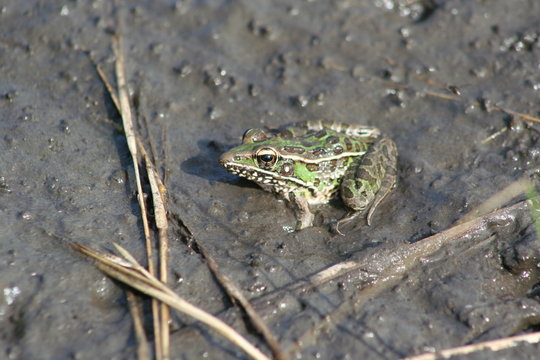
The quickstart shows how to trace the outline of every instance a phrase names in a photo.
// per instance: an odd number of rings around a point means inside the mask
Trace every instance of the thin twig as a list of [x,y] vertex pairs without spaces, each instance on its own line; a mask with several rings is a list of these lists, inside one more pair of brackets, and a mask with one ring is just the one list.
[[100,65],[94,62],[95,67],[109,94],[116,108],[119,113],[121,112],[121,108],[119,100],[115,90],[114,89],[111,84]]
[[[444,99],[452,101],[461,102],[466,102],[476,106],[480,106],[480,102],[473,100],[469,100],[456,96],[454,96],[434,91],[428,90],[424,90],[424,93],[427,95]],[[494,104],[493,109],[497,111],[502,112],[515,117],[521,118],[528,121],[540,123],[540,118],[529,115],[524,113],[518,112],[495,105]]]
[[142,320],[142,313],[140,308],[138,299],[130,289],[126,293],[128,301],[129,308],[133,319],[136,338],[137,340],[137,360],[150,360],[150,349],[146,335],[144,331]]
[[[168,233],[168,227],[167,212],[165,207],[166,189],[162,183],[151,158],[148,155],[141,141],[138,140],[137,142],[143,158],[145,162],[152,194],[154,209],[154,213],[156,224],[158,231],[160,279],[164,284],[168,284],[168,254],[169,250]],[[170,313],[167,305],[161,303],[160,310],[160,319],[162,342],[163,359],[167,360],[170,358],[170,331],[169,327],[170,317]]]
[[197,246],[206,261],[207,265],[223,288],[231,298],[239,303],[248,316],[252,324],[263,337],[272,351],[275,359],[282,360],[287,360],[288,358],[281,348],[281,347],[271,331],[242,292],[229,277],[220,272],[218,264],[210,253],[204,248],[200,242],[197,242]]
[[513,182],[502,190],[493,195],[488,199],[478,206],[467,213],[455,223],[457,225],[469,221],[474,218],[485,214],[500,207],[521,194],[524,194],[528,187],[533,186],[529,176],[525,176]]
[[441,350],[434,353],[425,353],[420,355],[404,358],[401,360],[427,360],[446,359],[458,355],[463,355],[484,350],[490,350],[495,352],[517,346],[522,342],[533,344],[540,343],[540,332],[531,333],[489,341],[463,346]]
[[244,351],[255,360],[269,360],[269,358],[223,321],[195,306],[179,296],[165,284],[161,282],[154,276],[137,262],[135,258],[126,250],[118,245],[114,244],[116,248],[124,258],[108,254],[103,254],[80,244],[75,243],[70,245],[76,250],[96,260],[96,264],[98,268],[109,276],[114,278],[137,290],[157,299],[182,312],[207,325],[226,338]]
[[[127,291],[127,296],[128,304],[133,320],[135,333],[137,341],[137,356],[138,360],[146,360],[150,359],[150,350],[147,337],[143,327],[142,313],[140,310],[136,296],[131,291]],[[96,70],[105,86],[118,112],[121,113],[121,107],[116,92],[104,72],[101,66],[95,61],[90,52],[87,52],[87,54],[94,65]],[[122,130],[118,124],[112,122],[112,125]]]
[[[166,196],[166,190],[164,186],[159,180],[155,166],[146,152],[144,146],[138,137],[136,137],[138,148],[146,164],[152,190],[153,198],[159,200],[154,200],[154,204],[158,230],[159,250],[160,278],[163,282],[167,283],[168,267],[168,247],[167,224],[166,213],[164,205],[164,200]],[[162,351],[164,359],[170,359],[170,333],[169,328],[170,314],[167,306],[162,304],[160,309],[162,342]],[[105,85],[113,102],[120,113],[121,113],[120,103],[113,87],[99,64],[92,60],[101,79]],[[162,195],[158,197],[153,191],[158,188]],[[160,183],[156,187],[156,182]],[[154,178],[158,179],[155,182]]]
[[168,159],[167,154],[168,156],[168,145],[169,143],[167,139],[168,129],[167,123],[163,125],[161,136],[161,141],[163,145],[163,147],[162,156],[160,156],[161,162],[161,169],[163,173],[163,178],[162,183],[166,186],[168,182],[168,177],[170,172],[167,166],[166,166]]
[[462,102],[463,100],[464,99],[457,96],[450,95],[429,90],[424,90],[424,93],[427,95],[440,98],[447,100],[459,102]]
[[[120,36],[113,36],[113,47],[116,58],[115,66],[116,71],[119,101],[125,136],[132,159],[134,167],[138,196],[138,200],[141,211],[147,254],[147,259],[149,271],[153,276],[155,273],[155,267],[153,257],[153,249],[150,231],[142,187],[138,163],[138,155],[135,131],[133,125],[131,109],[128,95],[125,68],[123,38]],[[153,298],[152,303],[153,320],[155,339],[156,359],[162,360],[162,336],[161,332],[159,310],[157,301]]]
[[508,114],[517,117],[519,117],[525,120],[540,123],[540,118],[536,117],[526,114],[503,108],[499,106],[495,105],[494,109]]
[[488,142],[491,141],[501,135],[509,129],[508,127],[504,126],[499,130],[487,137],[479,143],[484,144]]

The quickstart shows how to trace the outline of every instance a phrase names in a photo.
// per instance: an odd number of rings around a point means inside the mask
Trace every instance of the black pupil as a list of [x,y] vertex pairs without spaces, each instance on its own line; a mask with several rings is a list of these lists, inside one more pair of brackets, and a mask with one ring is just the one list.
[[262,160],[264,162],[272,162],[274,158],[274,155],[270,154],[264,154],[260,156],[260,160]]

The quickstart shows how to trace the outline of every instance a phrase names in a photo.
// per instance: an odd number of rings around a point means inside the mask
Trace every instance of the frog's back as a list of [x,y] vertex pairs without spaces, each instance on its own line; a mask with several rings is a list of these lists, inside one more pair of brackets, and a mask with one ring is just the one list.
[[356,125],[333,121],[323,120],[309,120],[311,121],[298,122],[291,126],[294,128],[303,129],[305,131],[316,130],[314,131],[331,130],[352,137],[358,137],[367,140],[373,140],[377,138],[381,135],[380,130],[376,128],[363,125]]

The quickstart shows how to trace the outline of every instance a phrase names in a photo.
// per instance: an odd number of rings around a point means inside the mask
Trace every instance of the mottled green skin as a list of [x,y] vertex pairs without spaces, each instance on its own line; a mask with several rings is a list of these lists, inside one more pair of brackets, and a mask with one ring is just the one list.
[[256,182],[264,189],[278,194],[293,203],[299,222],[297,228],[304,228],[312,225],[313,215],[308,204],[317,204],[326,202],[340,190],[341,196],[346,206],[352,210],[348,216],[339,222],[344,222],[363,211],[375,200],[377,204],[395,184],[395,166],[397,154],[394,143],[387,138],[381,137],[378,129],[364,126],[355,126],[333,122],[318,122],[299,123],[274,131],[259,129],[249,129],[244,135],[242,144],[222,155],[220,162],[228,171]]

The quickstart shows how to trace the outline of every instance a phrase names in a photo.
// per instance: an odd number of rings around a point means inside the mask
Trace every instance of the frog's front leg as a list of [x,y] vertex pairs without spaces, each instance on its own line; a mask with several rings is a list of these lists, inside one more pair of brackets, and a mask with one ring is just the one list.
[[383,137],[375,142],[370,148],[368,152],[361,158],[356,166],[352,165],[345,175],[340,186],[340,194],[344,203],[351,211],[337,222],[335,229],[339,233],[339,226],[349,221],[361,213],[368,209],[366,220],[369,226],[371,223],[371,218],[376,208],[388,193],[395,187],[397,175],[396,165],[397,161],[397,148],[393,141],[389,138]]
[[314,215],[311,211],[307,199],[301,192],[291,191],[287,197],[294,211],[296,216],[297,222],[295,230],[299,231],[305,228],[313,226]]

